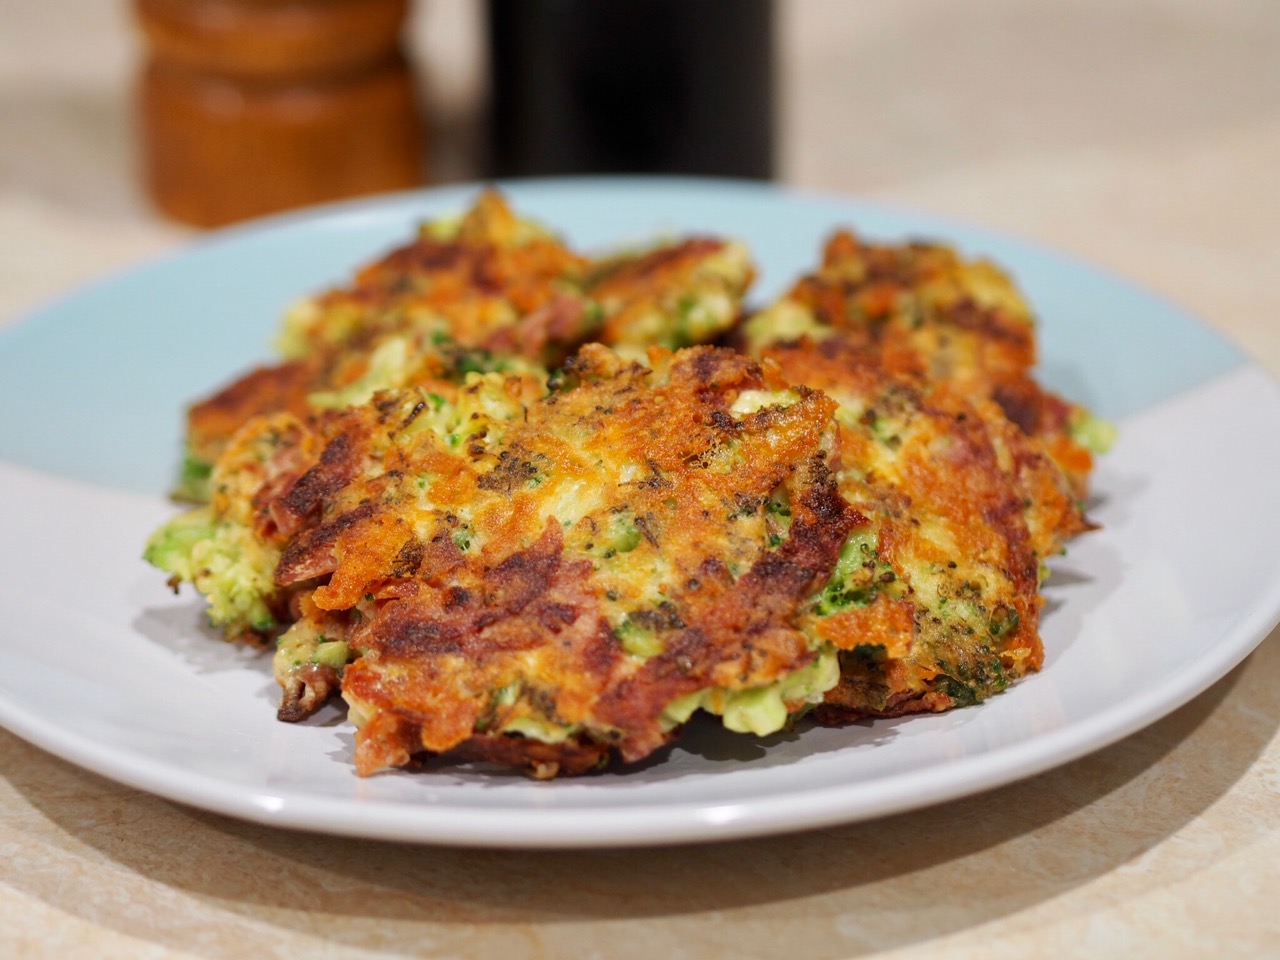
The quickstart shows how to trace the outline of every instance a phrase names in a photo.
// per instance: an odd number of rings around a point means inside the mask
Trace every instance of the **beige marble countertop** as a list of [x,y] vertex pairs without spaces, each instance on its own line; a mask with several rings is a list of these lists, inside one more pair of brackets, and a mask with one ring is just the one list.
[[[1167,719],[1099,753],[1023,783],[909,815],[775,839],[631,852],[523,853],[407,847],[280,832],[183,808],[87,774],[0,731],[0,957],[614,957],[723,958],[768,957],[1280,957],[1280,639],[1273,635],[1235,671]],[[852,193],[980,221],[1075,253],[1135,279],[1199,314],[1280,373],[1280,10],[1274,0],[1041,0],[783,1],[782,180],[802,187]],[[79,283],[186,241],[192,233],[156,218],[136,189],[129,104],[137,48],[124,2],[0,0],[0,323]],[[469,118],[482,76],[474,51],[477,9],[467,0],[425,0],[411,34],[438,121],[437,170],[446,180],[466,176],[475,145]]]

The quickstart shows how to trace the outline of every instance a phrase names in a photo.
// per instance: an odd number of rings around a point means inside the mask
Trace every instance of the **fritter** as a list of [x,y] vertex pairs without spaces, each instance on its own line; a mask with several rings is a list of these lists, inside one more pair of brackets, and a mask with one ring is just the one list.
[[[803,604],[831,572],[854,515],[838,494],[831,471],[834,403],[820,393],[790,387],[771,366],[713,347],[651,354],[652,368],[625,360],[601,345],[589,345],[567,364],[544,397],[523,378],[473,374],[454,401],[437,406],[419,389],[381,392],[369,403],[290,422],[293,471],[287,478],[250,457],[220,461],[213,477],[236,502],[211,505],[276,559],[265,608],[287,608],[296,620],[280,639],[276,661],[286,720],[306,715],[339,685],[358,726],[356,768],[365,774],[429,753],[528,765],[539,775],[582,772],[615,755],[633,763],[664,744],[697,708],[720,714],[729,728],[767,734],[816,701],[838,680],[835,650],[809,638],[796,624]],[[266,442],[271,464],[285,456],[270,442],[285,433],[255,425],[240,433],[231,452]],[[198,563],[187,559],[168,568],[185,580]],[[169,554],[192,553],[178,536]],[[465,404],[487,411],[473,420]],[[211,611],[226,605],[212,592]]]
[[841,230],[828,241],[819,270],[800,279],[782,299],[746,320],[736,339],[752,354],[776,362],[788,379],[825,392],[839,403],[839,488],[860,518],[829,581],[801,621],[812,640],[830,642],[840,650],[841,679],[817,714],[826,721],[940,710],[980,701],[1043,663],[1038,627],[1044,560],[1060,552],[1066,540],[1090,528],[1080,506],[1093,460],[1079,435],[1100,433],[1099,421],[1040,388],[1032,376],[1036,358],[1034,322],[1029,308],[1006,275],[991,263],[965,261],[949,248],[932,244],[870,245]]
[[1042,560],[1087,526],[1062,470],[991,401],[965,399],[953,386],[885,371],[876,352],[838,332],[817,342],[807,337],[766,349],[764,356],[779,365],[787,379],[821,390],[839,403],[838,487],[858,518],[829,580],[807,608],[800,625],[814,643],[829,642],[840,651],[841,678],[816,714],[826,721],[942,710],[983,700],[1042,663],[1043,649],[1038,633]]
[[178,490],[190,499],[207,499],[207,473],[236,430],[257,415],[287,411],[301,417],[317,407],[338,407],[367,400],[377,390],[441,380],[461,382],[469,372],[519,370],[544,375],[543,364],[559,362],[599,325],[599,316],[580,291],[587,261],[533,222],[516,217],[500,195],[488,190],[464,217],[425,223],[413,242],[358,270],[351,284],[303,300],[288,312],[278,343],[285,360],[278,364],[254,369],[188,410],[186,464]]
[[[367,435],[377,416],[364,406],[317,410],[300,417],[288,411],[254,418],[237,432],[210,472],[210,502],[183,513],[155,532],[148,542],[144,559],[171,574],[172,583],[189,582],[208,598],[210,622],[230,639],[263,644],[296,617],[299,588],[284,589],[277,581],[277,566],[290,538],[312,519],[324,501],[367,472],[380,470],[388,438]],[[470,448],[481,448],[501,437],[503,425],[523,415],[524,405],[547,392],[544,378],[536,376],[471,373],[464,385],[442,380],[415,388],[412,424],[438,432],[454,447],[466,436]]]
[[[458,343],[465,348],[520,353],[529,359],[545,363],[559,363],[598,323],[580,293],[588,261],[539,223],[516,215],[498,191],[486,190],[462,217],[437,219],[423,224],[412,242],[357,270],[352,283],[300,301],[287,314],[278,345],[286,360],[339,349],[359,350],[387,333],[403,333],[421,327],[437,339]],[[512,343],[511,329],[520,326],[519,343]]]
[[711,342],[736,324],[743,295],[755,276],[747,249],[741,243],[700,235],[647,250],[603,258],[591,264],[585,290],[600,309],[603,324],[593,338],[633,357],[642,357],[649,346],[674,349]]
[[486,191],[464,218],[427,223],[414,241],[358,271],[352,283],[301,301],[288,313],[280,340],[284,362],[256,369],[193,406],[189,411],[186,461],[179,490],[187,499],[206,499],[208,470],[234,432],[255,415],[285,411],[301,416],[317,407],[338,407],[366,401],[376,392],[445,379],[460,382],[469,372],[545,372],[590,339],[629,346],[641,355],[650,343],[674,347],[710,340],[736,322],[740,300],[754,274],[742,244],[711,238],[695,238],[594,261],[573,252],[541,226],[516,216],[497,192]]
[[987,260],[967,261],[947,246],[921,242],[893,245],[870,244],[843,229],[826,242],[819,269],[799,280],[785,296],[744,323],[740,336],[745,349],[755,354],[769,344],[789,341],[805,335],[817,340],[839,331],[843,339],[870,349],[883,369],[935,381],[945,381],[963,396],[993,400],[1022,431],[1037,438],[1064,471],[1077,498],[1084,499],[1094,449],[1106,449],[1110,429],[1083,409],[1044,390],[1032,377],[1036,358],[1035,324],[1032,311],[1007,274]]
[[[191,410],[189,465],[210,502],[178,517],[151,537],[146,559],[207,596],[210,620],[231,639],[275,644],[281,720],[300,721],[340,692],[356,725],[356,769],[364,775],[434,756],[524,766],[539,777],[588,772],[615,758],[634,763],[669,742],[697,709],[720,715],[727,729],[766,735],[811,710],[822,723],[939,710],[980,702],[1043,663],[1039,624],[1045,561],[1090,525],[1081,510],[1093,457],[1109,428],[1034,381],[1035,333],[1031,310],[1001,270],[933,244],[870,245],[840,231],[826,245],[821,266],[774,304],[740,323],[740,301],[754,274],[744,247],[704,236],[594,260],[578,256],[488,192],[461,220],[426,225],[414,243],[361,270],[351,285],[304,302],[286,320],[283,364],[253,372]],[[746,353],[696,345],[736,328],[728,338]]]

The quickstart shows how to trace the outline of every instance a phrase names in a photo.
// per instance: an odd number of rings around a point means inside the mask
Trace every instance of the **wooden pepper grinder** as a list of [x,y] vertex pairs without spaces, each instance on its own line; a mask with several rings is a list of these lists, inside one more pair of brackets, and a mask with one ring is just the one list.
[[138,91],[146,187],[158,206],[175,218],[198,226],[215,226],[300,205],[419,185],[423,180],[423,138],[410,67],[400,47],[400,34],[410,0],[133,0],[149,51]]

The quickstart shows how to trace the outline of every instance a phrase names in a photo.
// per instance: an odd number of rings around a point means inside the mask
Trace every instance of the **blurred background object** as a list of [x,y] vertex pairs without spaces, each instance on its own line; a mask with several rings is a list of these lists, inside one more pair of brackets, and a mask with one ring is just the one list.
[[145,184],[154,202],[169,215],[195,226],[214,226],[307,204],[414,186],[423,182],[422,139],[413,75],[399,43],[409,0],[135,0],[134,9],[148,48],[139,84],[139,124]]
[[699,174],[768,179],[774,173],[774,0],[487,0],[487,29],[490,77],[490,171],[497,176],[621,173]]
[[[139,61],[137,134],[144,189],[161,211],[186,224],[209,227],[318,202],[415,186],[427,179],[614,173],[662,173],[767,179],[775,175],[775,4],[773,0],[491,0],[484,4],[442,0],[219,0],[131,0],[143,47]],[[447,54],[453,66],[435,64],[442,47],[427,53],[444,91],[415,78],[400,39],[411,12],[441,21],[455,40]],[[444,100],[433,122],[430,138],[419,118],[418,102]],[[424,177],[425,142],[442,144],[432,177]],[[430,39],[421,27],[409,33],[409,44],[420,52]]]

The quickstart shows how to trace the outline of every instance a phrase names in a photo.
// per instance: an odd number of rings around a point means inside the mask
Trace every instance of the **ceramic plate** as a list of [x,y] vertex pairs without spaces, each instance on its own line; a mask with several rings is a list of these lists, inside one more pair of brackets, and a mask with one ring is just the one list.
[[936,237],[1010,267],[1041,316],[1042,380],[1118,423],[1120,440],[1096,470],[1094,516],[1103,529],[1074,541],[1046,586],[1045,669],[979,707],[944,714],[777,735],[761,743],[696,723],[679,745],[629,772],[545,783],[464,767],[356,778],[351,729],[335,706],[302,726],[277,723],[269,658],[221,643],[202,626],[202,603],[189,591],[175,597],[139,556],[148,532],[174,510],[164,497],[179,456],[182,406],[255,361],[270,359],[267,345],[282,309],[298,295],[345,279],[353,266],[408,238],[419,219],[462,209],[476,194],[468,188],[427,191],[271,220],[215,235],[177,254],[88,288],[0,331],[0,723],[46,750],[116,780],[209,810],[281,826],[389,839],[495,846],[561,847],[707,840],[787,831],[903,811],[1026,777],[1111,743],[1186,703],[1240,661],[1280,618],[1279,391],[1257,366],[1191,316],[1119,279],[1062,255],[972,226],[850,200],[795,195],[765,186],[682,180],[582,180],[515,183],[509,190],[519,208],[558,227],[581,249],[630,243],[673,231],[715,231],[748,240],[762,268],[754,299],[763,302],[814,261],[824,235],[844,223],[876,238]]

